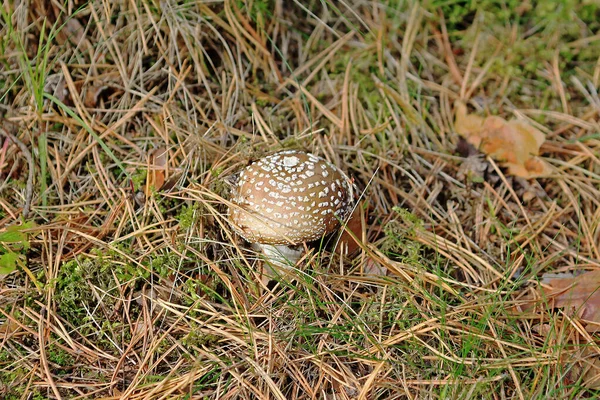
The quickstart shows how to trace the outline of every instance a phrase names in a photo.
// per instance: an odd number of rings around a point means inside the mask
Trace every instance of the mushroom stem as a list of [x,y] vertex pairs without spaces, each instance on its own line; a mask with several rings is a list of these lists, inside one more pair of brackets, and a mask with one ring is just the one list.
[[275,245],[254,243],[253,246],[257,251],[261,251],[267,260],[273,265],[287,269],[292,269],[301,257],[303,253],[302,249],[293,248],[286,245]]

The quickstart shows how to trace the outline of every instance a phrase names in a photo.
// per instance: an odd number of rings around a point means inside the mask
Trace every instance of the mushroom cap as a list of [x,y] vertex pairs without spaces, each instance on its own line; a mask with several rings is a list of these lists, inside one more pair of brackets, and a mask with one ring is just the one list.
[[337,229],[342,221],[349,215],[353,205],[353,185],[345,174],[329,162],[315,155],[299,151],[289,150],[267,156],[253,163],[240,172],[238,181],[233,191],[232,204],[229,210],[229,221],[236,232],[251,243],[295,245],[304,242],[315,240]]

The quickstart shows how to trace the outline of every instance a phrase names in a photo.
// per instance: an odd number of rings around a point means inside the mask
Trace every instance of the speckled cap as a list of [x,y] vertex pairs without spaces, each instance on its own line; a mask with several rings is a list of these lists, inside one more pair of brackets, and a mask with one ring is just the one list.
[[240,172],[238,182],[234,188],[231,200],[233,204],[229,211],[229,221],[236,232],[250,242],[264,244],[280,244],[293,245],[318,239],[324,235],[330,233],[339,227],[339,221],[345,219],[352,209],[353,197],[352,184],[343,172],[327,161],[313,154],[292,150],[277,153],[263,158],[253,163]]

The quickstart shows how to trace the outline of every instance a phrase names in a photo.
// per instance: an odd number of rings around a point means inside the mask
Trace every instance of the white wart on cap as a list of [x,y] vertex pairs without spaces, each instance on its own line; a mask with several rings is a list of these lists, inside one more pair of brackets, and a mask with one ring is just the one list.
[[275,245],[294,245],[315,240],[337,229],[339,225],[351,212],[353,196],[352,184],[343,172],[327,161],[312,154],[293,150],[280,152],[260,159],[241,171],[238,182],[233,191],[232,201],[233,205],[229,211],[229,220],[235,231],[251,243]]

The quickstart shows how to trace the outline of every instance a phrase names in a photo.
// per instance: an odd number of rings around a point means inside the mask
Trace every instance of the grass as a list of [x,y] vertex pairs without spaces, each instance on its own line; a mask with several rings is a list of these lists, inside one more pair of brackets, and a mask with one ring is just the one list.
[[[18,235],[18,242],[0,242],[1,253],[14,261],[0,278],[0,398],[361,399],[472,398],[499,399],[596,398],[598,386],[586,383],[585,367],[598,362],[598,337],[584,331],[577,317],[563,310],[514,311],[544,273],[595,269],[600,265],[599,29],[600,9],[594,2],[550,1],[306,2],[269,1],[49,3],[33,0],[27,10],[8,1],[0,9],[0,239]],[[361,249],[353,257],[339,257],[328,240],[317,244],[292,275],[265,284],[261,278],[262,259],[227,226],[227,177],[257,158],[283,148],[303,149],[326,157],[351,175],[363,195]],[[552,177],[527,181],[509,176],[492,160],[483,160],[483,173],[467,169],[453,125],[454,101],[465,100],[473,113],[526,119],[547,134],[542,156],[554,167]],[[168,149],[164,186],[157,188],[154,149]]]

